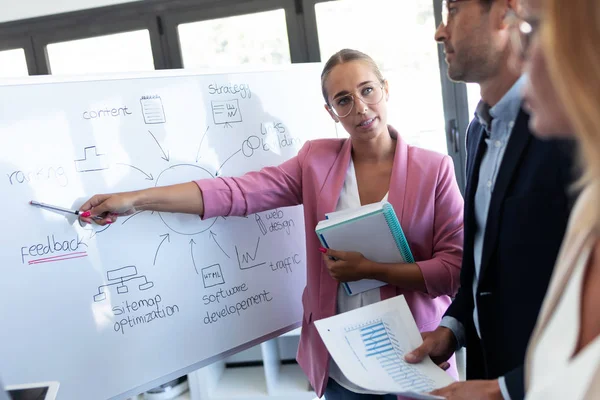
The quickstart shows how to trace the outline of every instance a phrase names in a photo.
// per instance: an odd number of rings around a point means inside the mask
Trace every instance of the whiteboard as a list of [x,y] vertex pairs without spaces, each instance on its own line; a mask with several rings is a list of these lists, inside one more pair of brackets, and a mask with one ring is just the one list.
[[142,212],[122,218],[109,227],[81,226],[73,217],[28,205],[29,200],[76,208],[94,193],[134,190],[217,176],[231,176],[279,163],[295,155],[306,139],[337,136],[335,125],[324,110],[320,89],[320,65],[289,66],[280,70],[209,74],[174,72],[58,79],[47,76],[2,84],[0,167],[0,207],[4,211],[0,258],[0,322],[0,372],[6,385],[46,381],[60,382],[59,400],[127,398],[298,326],[302,316],[301,294],[305,284],[305,245],[302,206],[283,208],[244,217],[213,218],[204,221],[194,215]]

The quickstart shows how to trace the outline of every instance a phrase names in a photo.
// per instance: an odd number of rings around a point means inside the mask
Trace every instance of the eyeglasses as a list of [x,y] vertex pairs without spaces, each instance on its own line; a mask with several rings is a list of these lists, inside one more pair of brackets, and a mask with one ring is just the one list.
[[460,2],[471,1],[469,0],[442,0],[442,22],[444,26],[447,26],[450,18],[452,16],[456,13],[457,9],[455,8],[451,9],[449,8],[449,4]]
[[356,96],[358,97],[362,103],[369,105],[374,105],[379,103],[383,98],[384,93],[383,88],[383,84],[366,84],[359,88],[358,94],[347,94],[334,98],[328,108],[339,118],[343,118],[349,115],[353,110]]
[[510,37],[510,41],[514,51],[518,55],[525,60],[534,36],[537,32],[541,21],[537,18],[529,18],[527,20],[520,16],[513,10],[509,9],[505,17],[505,21],[509,27]]

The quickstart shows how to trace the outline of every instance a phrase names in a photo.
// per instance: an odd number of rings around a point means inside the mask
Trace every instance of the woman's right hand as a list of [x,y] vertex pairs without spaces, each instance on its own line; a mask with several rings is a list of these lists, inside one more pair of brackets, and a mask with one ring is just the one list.
[[[135,192],[125,192],[113,194],[101,194],[93,196],[80,207],[80,220],[89,223],[95,223],[99,225],[104,225],[114,223],[118,216],[132,215],[136,211],[134,203],[136,197]],[[89,211],[88,217],[81,214]]]

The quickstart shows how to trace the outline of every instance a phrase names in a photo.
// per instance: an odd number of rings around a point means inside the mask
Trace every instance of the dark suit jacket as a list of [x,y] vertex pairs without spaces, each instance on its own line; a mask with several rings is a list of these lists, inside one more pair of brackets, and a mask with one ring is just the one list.
[[472,121],[467,134],[467,184],[465,193],[464,252],[461,274],[461,288],[446,314],[459,320],[465,328],[467,344],[467,379],[494,379],[504,375],[512,400],[524,398],[523,366],[527,344],[534,327],[551,275],[566,226],[573,199],[570,188],[574,175],[572,164],[573,143],[569,141],[543,141],[531,136],[528,125],[528,115],[521,110],[516,121],[501,164],[492,195],[484,238],[480,278],[476,297],[481,335],[480,341],[473,323],[474,300],[472,286],[475,270],[474,264],[475,210],[474,203],[481,161],[486,148],[483,127],[476,119]]

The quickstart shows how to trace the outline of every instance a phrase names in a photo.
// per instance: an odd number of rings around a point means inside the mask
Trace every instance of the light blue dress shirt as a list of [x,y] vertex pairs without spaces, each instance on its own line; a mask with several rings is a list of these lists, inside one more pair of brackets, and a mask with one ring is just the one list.
[[[521,77],[495,106],[491,108],[481,100],[476,109],[476,116],[485,129],[485,140],[486,149],[481,161],[474,205],[475,211],[476,232],[474,238],[474,255],[475,272],[472,287],[474,302],[473,320],[478,335],[481,339],[476,297],[481,268],[481,264],[486,226],[489,207],[497,177],[508,142],[522,103],[522,88],[525,82],[525,77]],[[453,317],[445,316],[439,325],[451,329],[457,339],[458,347],[462,347],[466,345],[465,330],[461,323]],[[507,400],[511,400],[503,377],[499,377],[499,382],[503,397]]]

